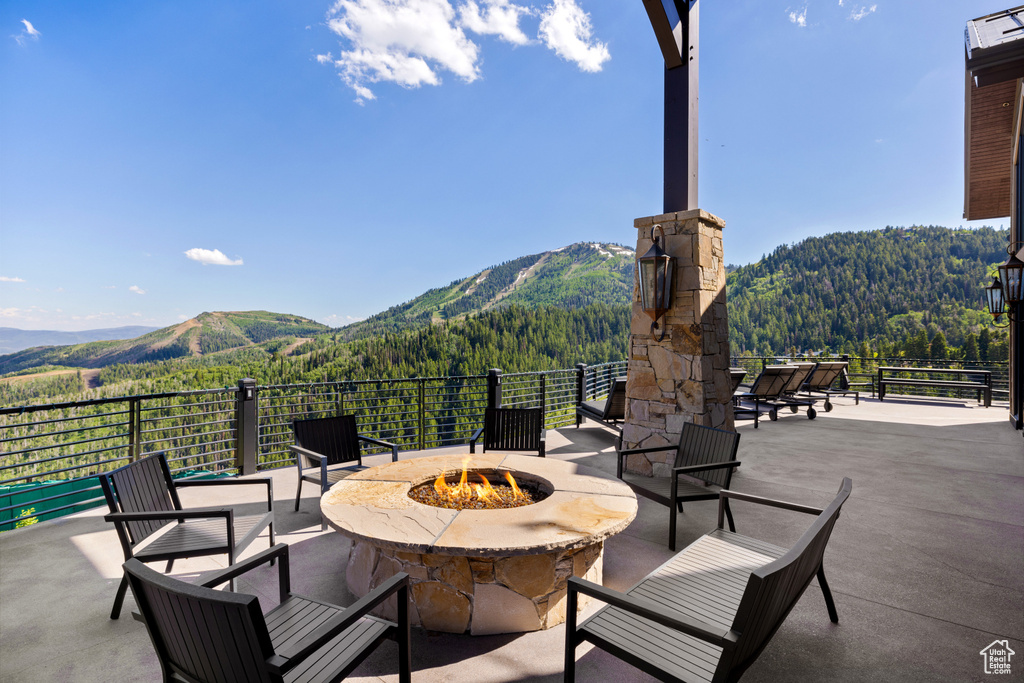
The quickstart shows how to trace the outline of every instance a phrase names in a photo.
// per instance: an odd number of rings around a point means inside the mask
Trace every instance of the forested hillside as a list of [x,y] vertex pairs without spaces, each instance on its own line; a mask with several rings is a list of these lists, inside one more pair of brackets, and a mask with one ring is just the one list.
[[[566,249],[511,261],[390,310],[353,329],[330,330],[305,318],[260,312],[239,314],[213,313],[139,339],[151,342],[130,352],[144,354],[116,362],[124,348],[105,348],[99,357],[89,345],[50,348],[3,357],[0,364],[19,372],[0,381],[0,404],[11,405],[84,395],[112,395],[233,386],[241,377],[253,377],[262,384],[480,374],[495,366],[509,372],[534,371],[625,359],[629,332],[629,295],[634,257],[627,249],[617,253],[600,245],[575,245]],[[729,269],[728,288],[732,354],[772,355],[826,352],[865,355],[1003,360],[1007,354],[1006,332],[992,327],[980,295],[995,264],[1004,262],[1007,233],[986,228],[969,231],[928,227],[831,234],[780,248],[758,263]]]
[[341,338],[347,340],[403,331],[446,320],[451,320],[503,306],[517,305],[529,308],[547,306],[575,309],[598,303],[614,306],[628,304],[631,298],[634,257],[632,249],[612,244],[578,243],[556,250],[517,258],[453,282],[447,286],[433,289],[409,301],[342,329]]
[[90,368],[99,368],[121,363],[143,363],[215,353],[229,349],[243,348],[283,337],[304,337],[323,333],[329,330],[327,326],[299,316],[258,311],[203,313],[191,320],[132,339],[121,341],[98,341],[80,344],[32,348],[0,357],[0,374],[16,372],[40,366],[60,366]]
[[989,284],[995,265],[1006,260],[1007,232],[991,229],[957,230],[935,227],[889,228],[879,231],[838,233],[808,239],[793,246],[782,246],[757,263],[736,268],[727,278],[731,352],[783,353],[792,350],[825,350],[856,352],[863,341],[873,349],[898,350],[909,336],[925,331],[929,340],[941,331],[949,345],[959,347],[992,321],[984,309],[982,288]]

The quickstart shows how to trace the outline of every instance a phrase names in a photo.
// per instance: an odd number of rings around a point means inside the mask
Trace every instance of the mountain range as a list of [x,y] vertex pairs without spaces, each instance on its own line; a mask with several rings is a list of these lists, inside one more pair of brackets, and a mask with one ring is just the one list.
[[25,330],[7,327],[0,327],[0,355],[13,353],[33,347],[44,346],[71,345],[95,341],[132,339],[161,328],[142,326],[124,326],[115,328],[95,329],[73,332],[49,330]]
[[[556,357],[539,349],[556,341],[550,337],[571,329],[569,336],[596,349],[595,358],[625,358],[635,255],[632,249],[615,244],[578,243],[557,250],[521,257],[472,274],[344,328],[334,329],[298,316],[261,311],[203,313],[194,319],[132,339],[27,349],[0,357],[0,375],[66,368],[122,368],[106,375],[122,380],[176,372],[173,365],[148,370],[154,360],[208,368],[250,363],[252,373],[274,361],[288,381],[353,367],[383,372],[400,367],[413,375],[424,371],[416,365],[423,344],[446,344],[446,349],[464,348],[474,373],[477,362],[493,368],[500,360],[484,358],[473,345],[488,344],[488,324],[503,334],[520,334],[517,352],[497,344],[495,353],[542,361]],[[982,289],[1005,256],[1007,232],[986,228],[970,230],[918,226],[821,236],[782,247],[756,263],[727,269],[731,353],[771,354],[826,350],[856,353],[867,346],[886,354],[899,353],[912,335],[942,333],[955,348],[992,323],[983,309]],[[546,312],[554,309],[581,313],[566,319]],[[559,349],[556,356],[568,359],[572,349]],[[993,344],[1001,343],[1000,331],[992,330]],[[505,318],[496,315],[507,309],[518,311]],[[431,352],[434,360],[448,354]]]

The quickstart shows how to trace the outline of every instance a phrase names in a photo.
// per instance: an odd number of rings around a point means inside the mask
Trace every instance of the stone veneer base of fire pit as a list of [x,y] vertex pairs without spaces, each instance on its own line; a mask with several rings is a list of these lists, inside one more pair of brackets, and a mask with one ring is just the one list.
[[[637,514],[637,500],[626,484],[603,472],[559,460],[488,452],[470,457],[469,470],[511,470],[514,476],[541,481],[552,493],[539,503],[511,509],[458,511],[422,505],[407,496],[413,486],[462,471],[464,456],[441,455],[396,462],[358,472],[333,486],[321,499],[321,509],[329,525],[354,541],[346,573],[349,589],[360,598],[400,570],[411,575],[412,622],[430,630],[478,635],[541,630],[564,622],[567,578],[576,575],[601,584],[603,540],[623,530]],[[394,618],[394,598],[381,609],[382,616]],[[580,610],[587,603],[581,595]]]

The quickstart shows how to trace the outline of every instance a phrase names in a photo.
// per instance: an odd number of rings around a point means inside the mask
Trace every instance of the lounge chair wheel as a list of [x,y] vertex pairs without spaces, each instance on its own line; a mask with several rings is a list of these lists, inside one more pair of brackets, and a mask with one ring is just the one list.
[[807,416],[808,414],[808,419],[812,420],[816,418],[817,412],[813,407],[808,407]]
[[798,406],[796,405],[791,405],[789,406],[791,413],[795,413],[794,414],[798,412]]
[[824,407],[824,408],[826,412],[830,412],[833,410],[833,406],[834,405],[829,402],[825,402]]
[[777,411],[778,410],[774,409],[770,411],[769,412],[769,417],[771,421],[778,421],[778,416]]

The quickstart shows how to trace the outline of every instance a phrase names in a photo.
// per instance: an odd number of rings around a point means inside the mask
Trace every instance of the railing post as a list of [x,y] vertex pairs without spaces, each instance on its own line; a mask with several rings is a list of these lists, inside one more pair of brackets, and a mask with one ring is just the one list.
[[539,389],[540,395],[540,405],[542,416],[542,424],[545,424],[546,416],[546,374],[540,374],[540,385]]
[[501,381],[502,369],[495,368],[488,371],[487,380],[487,407],[492,408],[500,408],[502,404],[502,396]]
[[257,397],[256,379],[246,378],[238,381],[238,391],[236,395],[236,466],[241,475],[255,474],[257,470],[258,424]]
[[422,451],[425,450],[425,430],[426,426],[425,413],[426,409],[425,402],[425,386],[423,378],[418,378],[418,450]]
[[586,397],[585,392],[585,378],[587,365],[583,363],[579,363],[575,365],[576,375],[576,404],[578,405],[584,402]]
[[133,462],[139,459],[141,455],[141,399],[137,398],[132,398],[129,402],[129,460]]

